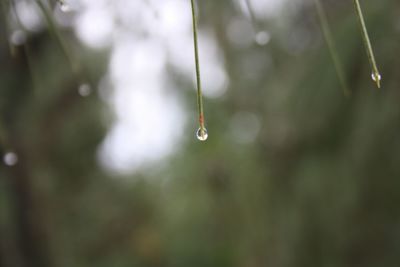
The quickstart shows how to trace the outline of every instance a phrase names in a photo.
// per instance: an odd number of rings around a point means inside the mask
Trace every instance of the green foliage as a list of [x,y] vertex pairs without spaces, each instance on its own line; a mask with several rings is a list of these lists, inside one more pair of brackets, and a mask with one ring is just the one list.
[[[259,27],[268,30],[273,37],[267,46],[251,45],[244,47],[235,46],[228,38],[227,29],[230,21],[244,18],[231,1],[203,1],[199,6],[202,13],[198,29],[213,32],[222,53],[229,78],[229,91],[221,98],[204,101],[210,138],[201,144],[193,137],[193,124],[185,130],[190,137],[181,141],[176,153],[165,160],[163,166],[123,176],[106,172],[97,162],[97,151],[108,130],[103,117],[109,110],[95,94],[87,98],[80,97],[76,90],[83,81],[95,86],[105,72],[107,54],[85,50],[68,30],[57,29],[71,53],[83,65],[78,74],[72,70],[56,38],[45,31],[30,33],[26,46],[17,46],[14,58],[10,54],[9,45],[3,36],[0,43],[0,152],[15,151],[19,158],[17,166],[0,166],[0,267],[84,267],[88,266],[111,267],[144,266],[199,267],[228,266],[247,267],[270,266],[286,267],[333,266],[397,266],[400,258],[399,212],[397,206],[400,200],[400,150],[399,133],[400,107],[398,103],[400,80],[397,74],[400,64],[395,52],[400,50],[398,19],[399,2],[394,0],[363,2],[366,21],[385,80],[382,90],[373,90],[368,63],[351,1],[323,1],[352,98],[345,98],[320,29],[314,6],[306,5],[294,10],[291,2],[280,18],[259,20]],[[261,130],[254,142],[241,143],[232,135],[233,119],[239,112],[250,112],[260,118]],[[183,91],[190,83],[171,71],[170,77]],[[193,106],[193,93],[184,96],[188,106]],[[8,34],[4,24],[0,24],[1,33]]]

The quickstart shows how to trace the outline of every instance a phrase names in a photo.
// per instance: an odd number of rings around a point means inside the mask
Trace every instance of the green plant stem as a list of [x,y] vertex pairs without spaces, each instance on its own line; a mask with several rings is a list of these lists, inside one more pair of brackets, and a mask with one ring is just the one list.
[[197,102],[198,108],[199,124],[201,129],[203,130],[205,129],[204,122],[204,113],[202,95],[201,79],[200,72],[199,47],[198,49],[197,19],[196,16],[195,4],[194,0],[191,0],[191,8],[192,12],[193,28],[194,45],[195,65],[196,71],[197,93]]
[[341,62],[339,58],[335,43],[333,37],[332,32],[329,25],[326,13],[320,1],[321,0],[314,0],[315,5],[320,23],[322,31],[330,53],[334,66],[344,94],[347,98],[352,94],[347,84]]
[[360,25],[362,32],[363,39],[366,50],[370,64],[372,69],[372,73],[373,79],[376,83],[377,87],[380,88],[381,86],[381,76],[378,70],[375,58],[370,39],[368,33],[364,18],[359,1],[360,0],[353,0],[357,15]]

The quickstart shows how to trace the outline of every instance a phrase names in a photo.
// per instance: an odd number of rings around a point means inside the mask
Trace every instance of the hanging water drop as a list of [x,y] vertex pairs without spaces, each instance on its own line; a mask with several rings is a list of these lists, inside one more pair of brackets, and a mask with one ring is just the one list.
[[196,135],[197,139],[200,141],[206,141],[208,137],[208,133],[206,128],[201,127],[197,130]]
[[4,161],[5,165],[9,166],[13,166],[17,164],[18,162],[18,157],[16,153],[12,152],[6,152],[8,153],[4,154],[3,159],[3,163]]

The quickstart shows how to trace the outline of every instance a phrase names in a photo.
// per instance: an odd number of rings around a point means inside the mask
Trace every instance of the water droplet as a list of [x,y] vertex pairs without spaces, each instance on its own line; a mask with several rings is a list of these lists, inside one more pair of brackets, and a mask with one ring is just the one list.
[[90,95],[92,91],[92,90],[89,84],[81,84],[78,89],[78,93],[83,97],[86,97]]
[[196,135],[197,139],[201,141],[206,141],[208,137],[208,133],[206,128],[203,128],[201,127],[197,130]]
[[270,39],[271,38],[269,33],[265,31],[261,31],[257,33],[255,37],[255,40],[258,45],[263,46],[269,43]]
[[18,157],[16,153],[12,152],[7,152],[3,157],[3,159],[4,163],[8,166],[13,166],[17,164],[18,162]]
[[381,80],[381,75],[378,73],[374,73],[374,71],[371,75],[372,80],[375,82],[380,82]]
[[59,1],[60,9],[61,11],[66,12],[70,12],[71,10],[71,8],[65,1],[61,0]]
[[372,80],[375,82],[376,82],[377,87],[380,88],[381,86],[381,75],[377,72],[373,72],[371,75]]

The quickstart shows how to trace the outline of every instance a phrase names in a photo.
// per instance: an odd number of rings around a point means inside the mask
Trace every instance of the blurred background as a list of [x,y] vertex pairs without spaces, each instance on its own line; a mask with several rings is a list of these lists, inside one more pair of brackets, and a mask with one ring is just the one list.
[[383,89],[377,90],[374,85],[352,0],[323,0],[351,97],[345,97],[321,31],[314,3],[310,0],[258,0],[198,0],[200,53],[206,122],[210,139],[201,143],[194,137],[197,126],[196,94],[190,0],[66,0],[63,4],[45,0],[1,0],[0,53],[0,267],[133,267],[223,267],[398,266],[400,259],[400,106],[400,18],[400,2],[396,0],[361,1],[382,78]]

